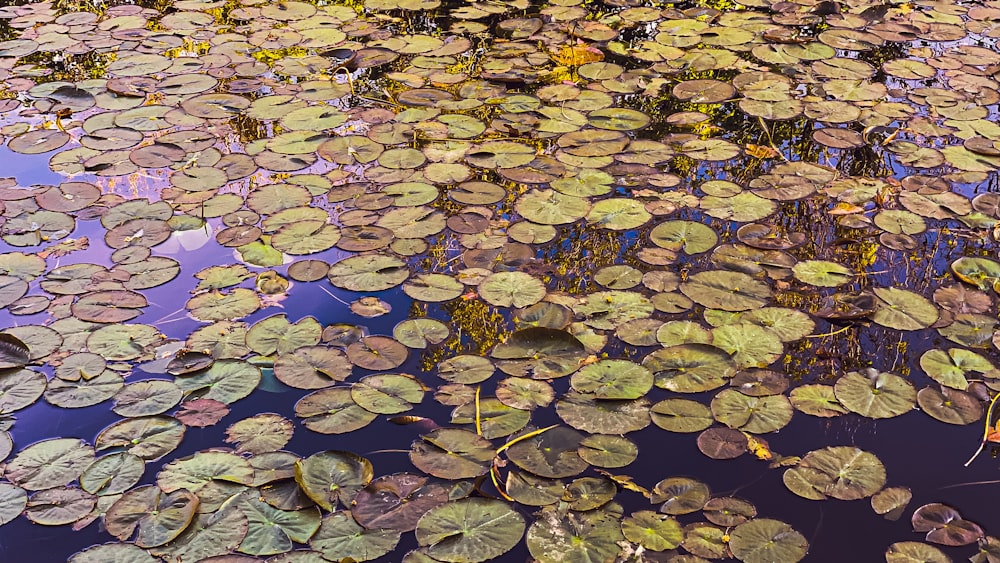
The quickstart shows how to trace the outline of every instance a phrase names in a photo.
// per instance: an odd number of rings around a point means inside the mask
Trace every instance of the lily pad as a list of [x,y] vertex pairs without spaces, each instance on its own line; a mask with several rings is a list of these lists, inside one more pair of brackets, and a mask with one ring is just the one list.
[[828,496],[842,500],[853,500],[868,497],[879,491],[885,483],[886,473],[883,464],[875,455],[851,446],[833,446],[810,452],[796,466],[785,471],[783,478],[785,485],[794,493],[810,500],[822,500]]
[[418,543],[426,549],[427,554],[435,559],[452,563],[476,563],[492,559],[506,553],[519,543],[524,534],[525,526],[524,519],[505,502],[489,499],[472,498],[454,501],[430,509],[418,521],[415,532]]
[[613,560],[621,550],[619,544],[624,538],[618,519],[602,510],[595,510],[584,512],[561,511],[554,507],[548,507],[543,509],[536,520],[527,531],[526,541],[529,551],[534,558],[542,563],[554,563],[572,561],[602,561]]
[[766,304],[772,295],[767,285],[744,273],[729,271],[707,271],[697,273],[690,276],[687,281],[680,286],[681,292],[697,303],[706,307],[720,309],[727,311],[740,311],[758,308]]
[[741,561],[748,563],[761,563],[779,561],[794,563],[804,558],[808,550],[808,544],[804,536],[786,523],[772,519],[758,518],[736,526],[731,533],[729,544],[734,556]]
[[838,401],[849,410],[870,418],[889,418],[901,415],[912,409],[916,401],[916,392],[912,384],[898,375],[872,370],[867,370],[866,375],[856,372],[850,372],[839,379],[833,389]]

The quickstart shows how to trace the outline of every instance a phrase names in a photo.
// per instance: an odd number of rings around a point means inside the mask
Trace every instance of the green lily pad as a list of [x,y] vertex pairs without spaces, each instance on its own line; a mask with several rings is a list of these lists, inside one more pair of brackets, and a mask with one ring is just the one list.
[[670,347],[689,343],[700,344],[711,344],[712,336],[711,332],[699,323],[692,321],[675,320],[664,323],[656,332],[656,338],[659,343],[665,347]]
[[654,486],[650,496],[650,502],[656,504],[663,503],[660,510],[665,513],[673,515],[688,514],[702,509],[710,496],[710,491],[707,485],[697,480],[684,477],[670,477],[660,481]]
[[578,475],[588,468],[588,464],[579,454],[579,447],[584,437],[578,432],[562,425],[540,434],[518,442],[506,450],[508,458],[517,466],[535,476],[552,479],[556,479]]
[[704,514],[707,519],[715,524],[722,526],[735,526],[754,518],[757,514],[757,510],[755,506],[749,502],[739,498],[733,497],[715,497],[707,501],[703,509]]
[[364,378],[351,386],[351,397],[361,407],[377,414],[396,414],[410,410],[413,406],[421,402],[424,392],[423,385],[412,376],[405,374],[375,374]]
[[806,260],[793,265],[793,272],[796,279],[804,283],[820,287],[834,287],[851,282],[854,278],[854,273],[848,268],[839,263],[819,260]]
[[180,489],[184,489],[196,493],[212,481],[216,480],[248,485],[253,479],[253,469],[244,458],[227,452],[205,451],[183,458],[177,459],[165,465],[157,475],[157,485],[165,492],[169,493]]
[[496,273],[489,276],[479,284],[478,291],[483,300],[497,307],[516,307],[520,308],[532,305],[540,301],[545,295],[546,291],[545,284],[536,278],[524,272],[514,271]]
[[308,428],[313,431],[325,434],[336,434],[347,433],[365,427],[377,418],[377,414],[363,408],[353,401],[350,389],[342,388],[329,388],[320,390],[305,396],[295,404],[295,415],[304,419],[303,424]]
[[857,372],[850,372],[839,379],[833,389],[838,401],[848,410],[870,418],[889,418],[901,415],[912,409],[916,401],[916,391],[910,382],[897,375],[889,373],[879,373],[874,370],[869,370],[867,376]]
[[125,563],[156,563],[157,559],[136,545],[124,543],[107,543],[100,545],[95,545],[72,555],[69,559],[69,563],[100,563],[110,561],[119,561]]
[[4,475],[6,479],[27,490],[40,490],[63,486],[77,479],[94,460],[94,448],[79,439],[67,438],[59,438],[40,441],[26,447],[6,464]]
[[529,506],[545,506],[554,504],[561,500],[565,490],[565,485],[562,481],[537,477],[529,473],[512,470],[508,472],[505,487],[507,494],[521,504]]
[[653,387],[653,375],[648,369],[627,360],[603,360],[583,367],[572,376],[571,383],[573,389],[582,393],[593,393],[597,399],[637,399],[645,395]]
[[674,549],[680,545],[684,537],[683,529],[676,519],[669,516],[650,511],[638,511],[623,519],[621,526],[624,536],[630,541],[638,544],[651,551],[663,551]]
[[360,562],[376,559],[392,551],[398,543],[401,535],[399,531],[388,529],[366,529],[355,522],[350,512],[341,510],[329,514],[323,519],[319,529],[309,541],[310,547],[323,554],[325,560],[341,560],[347,558]]
[[688,433],[699,432],[711,426],[714,420],[711,410],[703,404],[693,400],[677,398],[669,398],[652,405],[650,412],[653,423],[667,431]]
[[0,414],[9,414],[29,406],[37,401],[42,395],[46,388],[46,380],[44,374],[30,369],[8,369],[0,374]]
[[654,373],[654,383],[657,387],[681,393],[695,393],[723,387],[736,372],[737,367],[729,354],[723,349],[705,344],[683,344],[657,350],[643,359],[642,365]]
[[72,487],[58,487],[37,492],[29,497],[25,510],[25,517],[36,524],[47,525],[66,525],[77,521],[91,513],[96,503],[96,497],[78,488]]
[[306,346],[313,346],[319,343],[322,327],[314,317],[305,317],[294,323],[289,322],[285,314],[272,315],[253,324],[247,332],[246,342],[252,351],[261,355],[282,354],[292,352],[299,348]]
[[319,509],[315,506],[295,511],[281,510],[261,501],[257,491],[249,490],[237,496],[235,502],[248,521],[248,529],[245,537],[238,548],[240,552],[255,555],[269,555],[287,552],[293,548],[293,542],[306,543],[317,531],[320,526],[321,518]]
[[955,315],[951,324],[939,328],[938,333],[952,342],[969,347],[982,348],[988,347],[991,341],[993,333],[997,325],[997,321],[993,316],[970,313],[960,313]]
[[279,415],[271,413],[263,413],[235,422],[226,429],[226,442],[235,444],[237,453],[245,453],[260,454],[276,451],[284,447],[291,438],[293,433],[294,425],[291,421]]
[[364,337],[348,346],[346,352],[347,358],[354,364],[365,369],[374,370],[384,370],[393,369],[403,364],[410,353],[404,345],[389,337],[376,335]]
[[306,495],[324,509],[334,511],[338,502],[346,505],[357,491],[366,486],[373,478],[372,464],[366,459],[349,452],[328,450],[314,454],[295,463],[295,479]]
[[803,559],[808,551],[808,543],[803,535],[784,522],[772,519],[758,518],[736,526],[730,534],[729,546],[736,558],[746,563],[766,563],[776,561],[794,563]]
[[895,288],[874,288],[874,292],[878,298],[872,320],[878,324],[889,328],[912,331],[927,328],[937,321],[939,313],[937,309],[929,300],[918,294],[907,290]]
[[8,523],[12,521],[21,515],[26,505],[28,496],[23,488],[7,483],[0,483],[0,525]]
[[504,404],[518,409],[531,410],[549,405],[555,397],[555,391],[548,382],[517,377],[511,377],[498,382],[496,392],[497,399]]
[[921,355],[919,362],[921,367],[927,375],[942,385],[959,390],[965,390],[969,384],[966,374],[973,373],[981,374],[995,370],[994,366],[988,359],[977,353],[961,348],[953,348],[946,351],[938,349],[930,350]]
[[124,447],[126,451],[147,461],[154,461],[164,456],[175,449],[182,441],[186,428],[181,422],[174,418],[166,416],[150,416],[122,420],[109,426],[100,432],[95,440],[95,446],[99,451],[112,447]]
[[560,510],[555,507],[545,507],[539,514],[536,520],[528,529],[526,541],[531,556],[541,563],[589,562],[594,561],[613,561],[620,551],[619,543],[625,539],[617,518],[601,510],[582,512]]
[[789,399],[795,409],[809,415],[826,418],[845,414],[849,412],[836,398],[833,386],[820,384],[810,384],[797,387],[790,392]]
[[773,395],[761,397],[752,397],[731,389],[725,389],[716,394],[711,403],[711,409],[716,420],[730,427],[751,433],[760,434],[779,430],[789,423],[793,414],[793,409],[788,400],[782,395]]
[[256,389],[261,380],[261,369],[247,362],[240,360],[220,360],[213,363],[209,369],[192,375],[175,377],[175,383],[186,393],[198,392],[199,398],[216,400],[226,404],[229,404],[246,397]]
[[617,231],[639,228],[651,219],[652,215],[646,210],[643,203],[636,200],[621,198],[602,199],[594,204],[586,217],[587,222],[601,228]]
[[965,282],[976,286],[983,290],[988,290],[993,287],[994,283],[1000,280],[1000,263],[986,258],[976,257],[962,257],[951,263],[951,269],[956,277]]
[[152,346],[160,343],[164,337],[155,327],[142,324],[122,324],[105,326],[92,332],[87,339],[87,351],[101,355],[107,360],[130,360],[146,356],[151,352]]
[[409,277],[409,271],[405,262],[397,258],[381,254],[370,254],[350,257],[332,265],[326,278],[335,286],[344,289],[368,292],[384,290],[399,285]]
[[887,563],[951,563],[952,559],[941,550],[933,546],[921,542],[911,541],[905,541],[903,542],[896,542],[890,545],[885,554]]
[[727,311],[742,311],[763,307],[771,297],[771,292],[767,285],[744,273],[731,271],[704,271],[692,275],[680,287],[682,293],[697,303],[710,308],[721,309]]
[[474,433],[465,430],[452,428],[439,428],[421,436],[421,440],[414,442],[411,447],[410,458],[415,467],[431,475],[446,479],[462,479],[478,477],[488,472],[495,455],[495,449],[489,441]]
[[912,492],[909,488],[903,487],[890,487],[881,490],[871,497],[871,504],[873,509],[876,513],[884,516],[887,520],[894,521],[899,519],[903,514],[906,507],[912,499]]
[[639,451],[637,446],[630,440],[622,436],[596,434],[589,436],[581,440],[578,453],[582,459],[591,465],[604,468],[614,468],[623,467],[630,464],[637,458]]
[[883,464],[875,455],[851,446],[833,446],[810,452],[796,466],[785,471],[783,478],[785,485],[794,493],[810,500],[824,500],[827,496],[842,500],[852,500],[868,497],[879,491],[885,483],[886,473]]
[[480,356],[466,355],[460,355],[449,358],[438,365],[438,376],[445,380],[453,383],[468,384],[473,384],[485,381],[491,377],[495,371],[493,363],[488,359]]
[[712,330],[712,345],[728,352],[738,368],[743,369],[754,367],[766,367],[782,356],[784,349],[783,344],[778,335],[766,328],[754,324],[742,323],[733,324],[717,327]]
[[[482,431],[481,435],[487,439],[492,439],[511,435],[525,427],[530,420],[531,415],[530,411],[508,406],[495,398],[484,398],[479,402],[478,411],[479,423]],[[451,422],[455,424],[476,424],[477,408],[473,402],[458,406],[453,412]]]
[[738,317],[740,322],[755,324],[764,328],[775,335],[783,342],[794,342],[811,333],[815,327],[815,322],[804,312],[792,309],[777,307],[765,307],[743,313]]
[[556,401],[556,411],[560,418],[571,426],[581,431],[598,434],[624,434],[644,428],[650,423],[649,404],[646,399],[620,400],[599,399],[593,395],[571,391]]
[[248,529],[248,518],[233,505],[229,505],[218,511],[200,515],[176,538],[168,544],[150,549],[158,556],[176,559],[199,561],[227,554],[236,549],[243,541]]
[[540,190],[534,189],[520,196],[516,203],[515,208],[521,216],[532,222],[544,225],[558,225],[572,223],[587,216],[591,209],[591,204],[587,199],[550,190]]
[[448,301],[461,295],[464,290],[465,286],[450,276],[439,274],[420,274],[409,279],[403,286],[403,291],[412,298],[427,302],[439,302]]
[[160,414],[174,407],[182,400],[183,390],[173,382],[161,380],[146,380],[127,384],[115,394],[113,411],[122,416],[147,416]]
[[572,309],[575,313],[584,317],[583,321],[586,325],[598,329],[612,330],[625,323],[633,320],[648,318],[652,313],[654,309],[652,302],[640,293],[627,291],[604,291],[589,294],[578,301]]
[[425,318],[416,318],[403,321],[396,325],[393,330],[393,337],[408,348],[423,349],[431,345],[438,344],[446,340],[450,334],[450,329],[443,323],[435,319]]
[[944,387],[939,390],[931,387],[927,387],[917,392],[917,402],[921,409],[934,418],[946,423],[961,425],[969,424],[979,421],[983,414],[983,407],[979,400],[965,391]]
[[699,222],[675,220],[662,223],[656,226],[650,233],[650,238],[653,243],[662,248],[673,250],[682,250],[687,254],[697,254],[705,252],[713,248],[718,242],[718,235],[708,226]]
[[143,485],[124,494],[108,509],[104,519],[108,532],[122,540],[127,540],[137,531],[135,542],[138,546],[147,548],[163,545],[179,536],[195,517],[199,503],[198,497],[188,490],[183,489],[168,493],[153,485]]
[[76,381],[68,381],[57,379],[50,381],[45,391],[44,395],[47,402],[65,408],[81,408],[91,406],[102,402],[112,397],[122,390],[125,381],[120,375],[110,370],[104,370],[101,374],[90,379],[80,379]]
[[514,332],[506,341],[495,346],[490,356],[499,361],[497,365],[503,371],[511,375],[532,377],[538,379],[546,379],[565,376],[575,371],[587,354],[582,342],[572,335],[564,331],[540,327],[531,327]]
[[453,501],[428,510],[418,521],[415,532],[418,543],[425,548],[427,554],[435,559],[451,563],[476,563],[493,559],[509,551],[520,542],[525,530],[524,519],[506,503],[491,499],[472,498]]
[[145,470],[145,465],[143,460],[134,455],[127,452],[118,452],[99,457],[85,469],[79,479],[80,487],[87,492],[96,495],[103,496],[121,494],[139,482]]

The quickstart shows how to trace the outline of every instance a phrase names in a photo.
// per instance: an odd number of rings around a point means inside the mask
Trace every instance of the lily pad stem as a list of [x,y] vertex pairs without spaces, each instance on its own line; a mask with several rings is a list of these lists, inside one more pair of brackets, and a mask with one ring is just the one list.
[[994,396],[989,405],[986,415],[986,419],[984,433],[978,448],[969,460],[964,465],[964,467],[968,467],[978,456],[983,450],[987,441],[991,427],[992,416],[993,410],[1000,396],[1000,392]]

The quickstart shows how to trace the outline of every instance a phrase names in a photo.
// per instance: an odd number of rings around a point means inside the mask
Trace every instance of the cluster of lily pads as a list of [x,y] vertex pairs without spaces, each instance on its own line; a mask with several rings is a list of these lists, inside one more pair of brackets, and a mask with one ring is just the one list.
[[[795,526],[760,514],[748,499],[715,495],[699,479],[666,473],[657,483],[638,483],[621,472],[645,459],[629,433],[665,431],[690,435],[705,456],[720,460],[749,455],[771,463],[790,492],[807,499],[869,500],[876,513],[899,519],[913,496],[904,485],[891,486],[878,455],[846,443],[783,457],[765,439],[798,417],[898,417],[918,409],[947,424],[986,423],[983,443],[1000,440],[991,427],[999,375],[995,361],[1000,262],[980,251],[1000,219],[1000,197],[993,190],[1000,162],[1000,128],[995,124],[1000,4],[920,0],[910,3],[750,0],[731,2],[369,0],[362,2],[180,0],[176,2],[37,2],[0,8],[0,131],[9,152],[50,156],[49,167],[67,179],[55,186],[0,180],[0,303],[8,326],[0,334],[0,525],[22,516],[42,525],[102,526],[114,541],[78,552],[70,561],[393,561],[469,563],[499,559],[522,544],[538,562],[697,561],[732,557],[750,563],[799,561],[810,547]],[[408,450],[412,471],[380,475],[363,455],[335,448],[312,452],[284,451],[294,432],[348,434],[378,421],[425,428]],[[927,539],[888,545],[887,561],[951,561],[938,546],[980,545],[975,561],[1000,561],[1000,542],[947,504],[918,507],[910,520]],[[40,401],[65,409],[106,405],[116,418],[95,437],[53,437],[15,447],[15,413]],[[874,332],[947,342],[892,370],[859,342]],[[340,319],[288,318],[281,301],[315,288],[356,297]],[[285,411],[226,421],[230,404],[252,395],[266,378],[297,393]],[[143,317],[155,287],[175,288],[197,329],[182,335]],[[199,235],[219,260],[191,276],[159,247]],[[225,443],[187,457],[171,458],[189,428],[228,423]],[[370,334],[364,320],[388,314],[400,291],[414,304],[390,334]],[[907,285],[885,273],[908,259],[922,265],[928,283]],[[107,247],[107,265],[75,260],[93,241]],[[818,359],[818,344],[855,351]],[[435,416],[431,401],[453,409],[448,421]],[[404,555],[396,547],[412,531],[416,545]]]

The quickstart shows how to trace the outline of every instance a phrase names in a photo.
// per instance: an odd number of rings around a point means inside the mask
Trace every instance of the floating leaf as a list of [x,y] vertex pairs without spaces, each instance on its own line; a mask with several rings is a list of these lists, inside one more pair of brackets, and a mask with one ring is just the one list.
[[314,454],[306,459],[295,461],[295,480],[310,499],[326,510],[334,511],[339,499],[342,504],[347,504],[352,496],[371,481],[373,477],[373,470],[370,462],[366,459],[349,452],[329,450]]
[[13,483],[27,490],[41,490],[65,485],[77,479],[80,475],[94,460],[94,449],[81,440],[69,438],[58,438],[41,441],[24,448],[11,460],[6,465],[4,476]]
[[539,327],[518,330],[510,336],[506,342],[496,345],[490,356],[501,361],[497,364],[503,371],[512,375],[527,376],[542,379],[565,376],[575,371],[586,356],[585,347],[577,338],[565,331]]
[[771,295],[769,288],[764,284],[748,275],[739,272],[721,271],[708,271],[697,273],[690,276],[687,281],[680,286],[682,293],[703,306],[728,311],[742,311],[764,306]]
[[718,237],[712,229],[705,224],[689,221],[669,221],[657,225],[650,233],[650,237],[653,243],[660,247],[675,250],[682,250],[688,254],[697,254],[705,252],[714,247],[718,241]]
[[650,501],[655,504],[663,503],[660,509],[663,512],[674,515],[687,514],[701,509],[705,504],[710,496],[710,492],[707,486],[699,481],[692,479],[680,477],[672,477],[662,480],[656,484],[651,492]]
[[524,534],[525,526],[523,518],[504,502],[490,499],[470,498],[455,501],[432,508],[419,519],[415,532],[418,543],[425,548],[428,555],[439,560],[454,563],[476,563],[489,560],[504,554],[519,543]]
[[731,531],[729,544],[734,556],[741,561],[748,563],[761,563],[777,561],[797,562],[804,558],[808,549],[808,544],[804,536],[785,523],[775,520],[763,518],[759,518],[740,524]]
[[552,563],[568,561],[598,561],[613,560],[621,550],[618,543],[624,539],[618,519],[602,510],[595,510],[584,512],[561,512],[553,507],[545,507],[528,530],[526,540],[529,551],[534,558],[542,563]]
[[938,318],[938,310],[932,303],[925,298],[911,291],[895,288],[875,288],[874,292],[878,298],[872,320],[883,326],[900,330],[917,330],[926,328],[934,323]]
[[105,522],[109,532],[122,540],[128,540],[137,529],[135,541],[136,545],[147,548],[165,544],[180,535],[196,515],[199,500],[194,494],[186,490],[180,490],[170,493],[166,493],[154,485],[144,485],[126,493],[111,506],[105,516]]
[[982,529],[975,523],[962,518],[958,511],[947,505],[939,503],[933,503],[924,505],[915,510],[911,520],[914,532],[927,532],[927,541],[944,545],[954,546],[965,545],[975,542],[985,535]]
[[880,373],[870,369],[867,377],[857,372],[850,372],[838,380],[834,387],[835,398],[849,410],[870,418],[889,418],[903,414],[913,408],[916,400],[916,392],[912,384],[901,377],[890,373]]
[[323,518],[319,529],[309,541],[310,547],[330,558],[348,558],[358,561],[367,561],[378,558],[394,549],[400,538],[400,534],[397,530],[381,529],[366,530],[356,523],[348,511],[335,511]]
[[488,441],[474,433],[465,430],[449,428],[440,428],[422,436],[420,441],[414,441],[410,454],[410,459],[417,468],[433,476],[448,479],[462,479],[476,477],[487,472],[495,455],[493,447]]
[[388,529],[406,532],[414,530],[420,517],[430,509],[448,502],[448,490],[444,485],[430,481],[427,477],[406,473],[398,473],[377,478],[354,497],[352,515],[359,524],[369,529]]
[[890,487],[882,490],[872,496],[871,501],[872,508],[877,514],[881,514],[888,520],[895,521],[901,516],[912,497],[912,492],[907,487]]
[[807,499],[822,500],[828,496],[842,500],[853,500],[867,497],[879,491],[885,483],[886,475],[884,466],[876,456],[855,447],[845,446],[833,446],[810,452],[796,466],[785,471],[783,478],[785,484],[792,492]]
[[491,275],[481,282],[478,288],[479,295],[486,301],[492,305],[500,307],[526,307],[540,301],[545,295],[546,289],[542,282],[526,273],[514,271],[515,272],[502,272]]
[[579,448],[584,436],[570,428],[559,426],[518,442],[505,451],[513,463],[531,474],[552,479],[575,476],[585,471],[588,465],[579,454]]
[[321,518],[319,509],[315,506],[293,511],[278,509],[260,500],[256,491],[249,490],[236,497],[236,503],[242,513],[247,517],[248,527],[245,537],[239,546],[238,551],[255,555],[269,555],[291,551],[294,542],[305,543],[318,531]]
[[214,480],[243,484],[249,484],[253,477],[253,469],[245,459],[239,456],[225,452],[206,451],[175,460],[165,465],[157,475],[157,484],[163,491],[168,493],[181,489],[185,489],[192,492],[197,492]]

